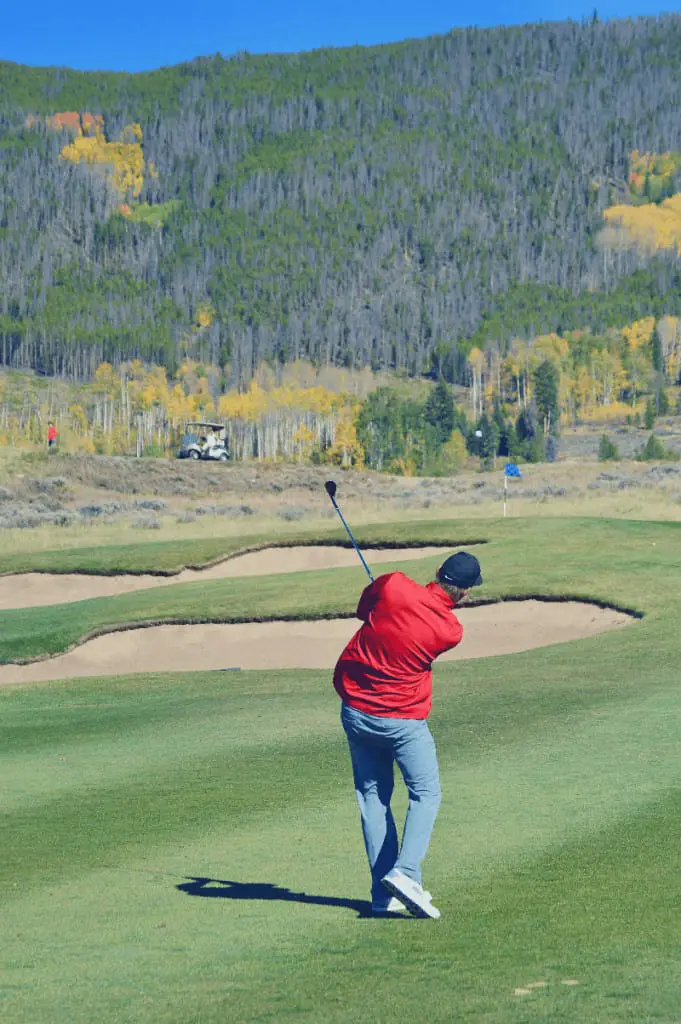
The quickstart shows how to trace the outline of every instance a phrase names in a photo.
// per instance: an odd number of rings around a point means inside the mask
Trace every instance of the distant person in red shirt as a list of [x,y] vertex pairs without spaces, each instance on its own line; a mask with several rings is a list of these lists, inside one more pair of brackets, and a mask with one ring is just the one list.
[[[421,864],[427,852],[441,797],[435,744],[426,721],[432,704],[432,661],[462,641],[463,629],[452,610],[465,599],[470,588],[482,584],[479,560],[467,552],[457,552],[441,565],[434,581],[423,587],[399,572],[381,576],[363,591],[356,614],[364,623],[342,652],[334,672],[334,686],[342,701],[341,720],[348,739],[366,849],[372,876],[372,910],[377,914],[405,910],[417,916],[441,917],[422,885]],[[394,786],[394,762],[398,763],[410,800],[400,848],[390,804]]]
[[52,448],[56,446],[57,440],[57,430],[53,422],[49,420],[48,427],[47,437],[48,441],[48,448]]

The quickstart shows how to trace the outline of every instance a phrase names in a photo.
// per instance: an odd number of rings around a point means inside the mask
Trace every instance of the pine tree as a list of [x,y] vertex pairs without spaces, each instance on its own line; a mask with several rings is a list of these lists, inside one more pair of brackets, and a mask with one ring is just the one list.
[[527,407],[522,409],[518,417],[515,425],[517,437],[520,442],[532,441],[536,434],[538,429],[535,416],[532,407]]
[[535,391],[535,401],[540,418],[543,423],[544,432],[548,434],[556,430],[560,416],[558,370],[554,364],[548,360],[544,360],[534,371],[533,376]]
[[600,461],[610,461],[619,459],[619,452],[617,447],[606,434],[602,434],[599,445],[599,454],[598,456]]
[[511,421],[505,423],[500,438],[498,453],[501,456],[514,461],[522,456],[522,445],[518,439],[515,424]]
[[663,373],[664,369],[663,346],[656,326],[651,339],[652,351],[652,359],[653,367],[657,373]]
[[493,467],[499,446],[499,431],[496,422],[492,419],[491,421],[485,413],[479,421],[477,429],[481,432],[482,436],[479,440],[479,451],[482,468],[489,469]]
[[644,425],[647,430],[652,430],[654,426],[656,413],[655,410],[655,404],[653,399],[649,398],[646,404],[644,418]]
[[446,443],[450,438],[455,425],[456,415],[452,394],[442,377],[431,391],[426,401],[424,412],[425,421],[433,428],[433,436],[438,447]]

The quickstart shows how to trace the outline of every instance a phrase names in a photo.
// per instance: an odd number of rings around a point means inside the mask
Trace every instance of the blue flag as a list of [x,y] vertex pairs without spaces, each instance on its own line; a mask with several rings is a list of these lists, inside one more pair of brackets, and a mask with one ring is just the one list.
[[521,478],[522,474],[517,464],[508,462],[505,466],[505,476],[508,477]]

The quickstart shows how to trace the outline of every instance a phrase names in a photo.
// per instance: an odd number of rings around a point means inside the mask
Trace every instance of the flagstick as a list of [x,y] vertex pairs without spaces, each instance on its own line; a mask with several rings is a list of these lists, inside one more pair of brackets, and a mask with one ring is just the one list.
[[505,519],[507,512],[507,507],[508,485],[508,478],[505,472],[504,477],[504,504],[503,515]]

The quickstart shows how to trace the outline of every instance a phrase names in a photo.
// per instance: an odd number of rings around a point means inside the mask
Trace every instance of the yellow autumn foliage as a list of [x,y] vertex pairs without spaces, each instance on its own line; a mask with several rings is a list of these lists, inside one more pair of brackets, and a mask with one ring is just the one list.
[[356,430],[356,421],[361,405],[353,405],[345,408],[335,426],[334,440],[326,454],[326,458],[329,463],[346,468],[352,468],[363,469],[365,462],[365,452],[358,438]]
[[120,389],[120,379],[118,374],[113,368],[111,364],[104,362],[98,366],[94,374],[93,383],[94,389],[110,397],[115,396]]
[[638,321],[635,321],[632,325],[624,327],[621,332],[630,350],[634,351],[649,344],[652,338],[655,327],[655,317],[649,316]]
[[651,203],[638,206],[631,206],[622,204],[611,207],[604,211],[603,216],[607,223],[620,229],[630,241],[649,251],[660,249],[674,249],[677,253],[681,253],[681,193],[666,199],[659,205]]
[[69,409],[71,420],[70,427],[77,435],[84,436],[87,434],[88,422],[86,412],[82,405],[78,404],[73,404]]
[[559,368],[563,366],[569,358],[570,348],[568,339],[555,333],[549,333],[551,334],[539,336],[534,339],[533,349],[538,361],[548,360],[556,364]]
[[198,307],[196,314],[196,325],[200,328],[206,328],[212,325],[215,315],[215,309],[209,304],[205,304]]
[[279,410],[294,410],[300,413],[310,413],[322,416],[333,416],[341,409],[345,402],[345,398],[320,386],[308,387],[297,387],[289,383],[266,391],[254,378],[247,392],[229,392],[221,397],[218,404],[218,411],[221,416],[230,419],[239,419],[249,422],[256,422],[269,413],[273,413]]
[[[62,149],[60,157],[74,164],[84,163],[103,172],[113,188],[122,199],[139,197],[144,184],[145,164],[142,129],[137,123],[125,127],[119,141],[107,141],[102,125],[96,124],[92,134],[80,134]],[[156,175],[153,167],[152,176]]]
[[312,453],[316,439],[316,433],[309,427],[303,423],[294,431],[292,439],[298,460],[301,462],[309,459]]
[[257,381],[253,380],[248,391],[244,393],[236,392],[229,392],[220,398],[218,404],[218,414],[226,419],[239,419],[248,422],[256,422],[266,411],[268,407],[267,393],[260,388]]
[[643,415],[645,407],[645,402],[637,404],[633,406],[620,401],[616,401],[606,405],[594,405],[588,409],[588,415],[584,417],[591,423],[595,424],[624,422],[629,417],[636,414]]

